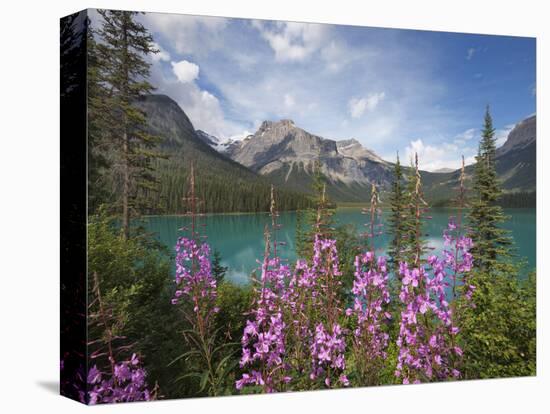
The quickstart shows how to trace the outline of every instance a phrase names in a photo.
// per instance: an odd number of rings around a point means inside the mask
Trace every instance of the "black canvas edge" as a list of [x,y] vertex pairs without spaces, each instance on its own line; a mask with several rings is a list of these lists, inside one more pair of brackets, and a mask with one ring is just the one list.
[[60,19],[60,236],[60,394],[76,401],[87,403],[86,381],[87,373],[87,209],[87,51],[88,10],[83,10]]

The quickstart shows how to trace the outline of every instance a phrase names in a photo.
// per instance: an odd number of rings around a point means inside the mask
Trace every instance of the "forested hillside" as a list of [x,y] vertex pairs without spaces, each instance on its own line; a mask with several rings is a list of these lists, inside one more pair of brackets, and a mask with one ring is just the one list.
[[[145,113],[150,133],[163,138],[161,148],[165,158],[157,160],[154,166],[159,184],[159,192],[150,194],[158,210],[167,213],[185,213],[184,201],[188,188],[190,167],[193,163],[197,175],[196,186],[199,198],[204,200],[200,208],[202,212],[253,212],[269,210],[270,180],[258,175],[214,150],[200,139],[188,117],[175,101],[164,95],[149,95],[141,98],[136,105]],[[280,187],[277,192],[279,204],[282,210],[302,209],[311,205],[309,197]]]

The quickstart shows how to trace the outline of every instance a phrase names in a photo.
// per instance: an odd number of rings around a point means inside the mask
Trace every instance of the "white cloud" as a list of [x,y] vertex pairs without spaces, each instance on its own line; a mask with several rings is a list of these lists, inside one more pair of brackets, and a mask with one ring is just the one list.
[[[223,74],[208,72],[209,80],[215,83],[231,110],[241,114],[246,114],[246,120],[275,120],[286,118],[293,119],[298,125],[304,128],[312,128],[303,121],[314,117],[322,117],[322,113],[325,109],[327,99],[323,98],[322,92],[317,86],[315,80],[311,75],[306,73],[290,77],[287,73],[276,70],[275,72],[264,72],[258,77],[251,76],[244,79],[229,81],[223,78]],[[250,129],[252,125],[246,127]],[[319,125],[316,121],[314,124]]]
[[198,78],[199,72],[199,66],[191,62],[184,60],[177,62],[171,62],[172,69],[178,80],[182,83],[188,83],[193,81]]
[[161,61],[170,61],[171,58],[169,53],[157,43],[153,42],[152,41],[151,46],[154,50],[158,50],[158,53],[153,54],[149,55],[151,56],[151,60],[155,63]]
[[[472,145],[478,145],[481,133],[480,129],[474,128],[470,128],[459,134],[455,136],[452,142],[460,148],[463,146],[468,144],[468,142],[472,142],[471,146]],[[496,129],[494,134],[495,140],[495,144],[497,148],[501,146],[505,143],[510,132],[514,128],[515,124],[509,124],[500,129]],[[474,142],[471,141],[475,138]]]
[[[389,35],[387,43],[375,37],[372,41],[352,42],[353,38],[329,25],[258,21],[234,21],[223,30],[224,47],[206,55],[178,54],[174,47],[174,40],[168,31],[154,38],[171,49],[173,60],[188,59],[200,65],[200,78],[215,86],[213,90],[208,88],[220,101],[226,121],[210,122],[226,136],[253,129],[252,120],[289,118],[308,131],[328,138],[339,139],[355,137],[368,147],[382,154],[388,148],[405,147],[412,134],[430,139],[443,128],[453,124],[449,114],[434,109],[434,103],[444,91],[439,80],[430,75],[431,60],[412,48],[403,48],[399,36]],[[353,112],[358,118],[350,116],[349,98],[356,96]],[[204,47],[213,49],[212,38],[207,36]],[[202,23],[192,23],[197,31],[203,30]],[[368,122],[353,122],[359,119],[368,115]],[[200,127],[217,136],[213,128]],[[241,125],[240,131],[234,131],[235,124]],[[189,21],[181,18],[182,26]],[[362,91],[378,92],[370,95]],[[173,96],[169,88],[167,94]],[[190,39],[197,36],[189,34]]]
[[[255,124],[267,119],[291,118],[301,127],[315,134],[334,139],[356,137],[367,147],[379,153],[393,153],[396,148],[404,149],[413,137],[422,137],[425,143],[440,141],[442,132],[464,127],[451,109],[437,106],[448,91],[445,84],[433,72],[433,54],[424,48],[404,47],[401,34],[389,32],[365,33],[363,41],[357,42],[359,29],[349,29],[349,33],[335,26],[314,24],[237,20],[229,21],[177,15],[158,15],[149,13],[154,40],[166,48],[174,63],[185,59],[201,67],[198,73],[183,77],[188,82],[182,83],[166,61],[157,62],[152,69],[162,76],[162,80],[151,82],[159,87],[158,91],[174,98],[186,112],[195,126],[221,138],[244,134],[255,130]],[[198,75],[203,81],[200,86],[195,80]]]
[[203,55],[213,50],[220,49],[224,43],[224,38],[223,33],[228,23],[227,18],[214,17],[194,16],[166,13],[146,13],[140,17],[148,28],[155,34],[161,34],[170,44],[175,51],[181,54],[192,54]]
[[515,124],[509,124],[502,128],[495,131],[495,144],[497,148],[503,145],[506,141],[510,132],[514,128]]
[[295,101],[294,97],[290,94],[286,93],[284,97],[284,103],[286,107],[290,109],[291,108],[295,106]]
[[471,60],[474,56],[476,52],[476,49],[474,48],[470,48],[468,49],[467,50],[466,59],[469,60]]
[[239,141],[244,139],[249,136],[254,134],[257,129],[257,128],[253,131],[245,130],[237,134],[230,136],[229,139],[230,140],[234,141],[239,140]]
[[347,50],[345,46],[333,40],[324,47],[322,48],[321,53],[322,58],[326,61],[327,67],[330,71],[335,72],[339,70],[346,65],[349,61],[355,54],[351,51]]
[[200,88],[196,83],[192,82],[188,83],[175,82],[171,84],[167,83],[166,85],[169,95],[177,102],[187,115],[196,129],[200,129],[221,139],[224,139],[241,132],[244,129],[239,125],[227,120],[219,99],[213,94]]
[[355,98],[352,98],[348,103],[350,115],[354,118],[357,118],[361,116],[364,112],[366,108],[366,99],[364,98],[359,99]]
[[370,93],[367,97],[359,98],[353,98],[348,102],[349,112],[352,118],[358,118],[362,116],[365,112],[373,111],[385,97],[385,92],[378,93]]
[[277,22],[273,24],[269,24],[256,20],[252,22],[252,26],[259,31],[263,39],[267,41],[275,53],[276,60],[281,61],[302,61],[309,57],[314,52],[318,50],[324,45],[327,35],[328,26],[319,24],[287,22]]
[[[219,98],[213,93],[203,89],[194,81],[200,72],[198,66],[188,61],[189,65],[178,65],[175,61],[169,64],[164,63],[164,68],[160,63],[152,66],[151,75],[151,82],[159,88],[154,92],[164,94],[174,99],[187,115],[196,129],[200,129],[221,139],[225,139],[231,136],[242,132],[245,128],[240,124],[227,119]],[[168,68],[173,70],[164,70]]]
[[[480,137],[480,130],[477,128],[470,128],[455,136],[452,140],[438,144],[427,144],[421,139],[411,141],[405,150],[407,164],[416,152],[419,158],[419,164],[421,169],[429,171],[434,171],[443,168],[449,168],[456,169],[460,168],[462,155],[465,156],[465,165],[474,164]],[[503,145],[514,126],[514,124],[495,130],[495,143],[497,148]]]
[[[470,128],[457,135],[450,141],[436,144],[427,144],[421,139],[411,141],[405,150],[406,162],[413,158],[416,152],[419,158],[419,165],[422,170],[433,171],[443,168],[449,168],[456,169],[460,168],[462,155],[464,155],[466,165],[473,164],[476,156],[481,132],[478,128]],[[506,140],[508,135],[515,125],[511,124],[499,129],[495,130],[495,143],[497,148],[503,145]]]
[[[159,13],[146,13],[137,17],[152,33],[155,40],[154,46],[160,53],[149,55],[153,64],[151,68],[151,83],[157,87],[156,93],[165,94],[176,101],[189,117],[194,127],[205,131],[222,139],[241,133],[244,129],[242,125],[227,119],[218,98],[213,94],[200,88],[195,82],[200,72],[198,64],[183,60],[181,55],[204,56],[213,51],[222,48],[225,40],[224,31],[229,21],[225,18],[193,16]],[[96,28],[100,20],[96,12],[91,10]]]
[[354,60],[365,58],[365,53],[359,49],[351,50],[343,39],[336,39],[333,35],[331,26],[327,25],[311,23],[277,22],[270,24],[254,19],[251,26],[259,31],[260,35],[270,46],[275,53],[275,60],[282,62],[304,62],[318,52],[320,57],[324,62],[329,72],[337,72]]
[[479,130],[475,128],[470,128],[459,134],[454,137],[453,142],[458,145],[463,145],[470,141],[474,138],[479,136]]
[[444,143],[436,145],[425,144],[421,138],[410,142],[405,151],[406,161],[407,163],[414,158],[415,152],[418,156],[419,168],[428,171],[435,171],[444,168],[458,169],[461,165],[461,158],[464,154],[466,165],[473,163],[475,160],[475,151],[473,148],[460,146],[452,143]]

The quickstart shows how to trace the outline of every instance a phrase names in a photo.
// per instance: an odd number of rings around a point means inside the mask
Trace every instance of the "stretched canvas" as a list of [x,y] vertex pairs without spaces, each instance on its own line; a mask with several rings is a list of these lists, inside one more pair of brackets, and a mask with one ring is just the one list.
[[439,382],[536,375],[536,42],[535,38],[90,9],[61,18],[61,189],[62,193],[61,262],[61,394],[87,404]]

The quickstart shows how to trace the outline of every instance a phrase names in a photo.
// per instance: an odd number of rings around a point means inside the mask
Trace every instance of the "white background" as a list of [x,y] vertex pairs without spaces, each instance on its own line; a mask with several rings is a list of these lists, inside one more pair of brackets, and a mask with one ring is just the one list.
[[550,26],[544,1],[476,1],[464,0],[442,1],[357,1],[340,0],[332,2],[287,0],[266,1],[222,0],[151,1],[135,0],[84,1],[78,0],[39,1],[9,0],[2,3],[0,28],[2,43],[0,50],[0,282],[0,411],[5,413],[20,412],[78,413],[88,409],[57,395],[59,328],[59,145],[58,78],[59,74],[58,31],[60,17],[87,7],[114,8],[151,11],[335,23],[389,27],[532,36],[537,36],[538,190],[538,374],[536,378],[476,381],[447,384],[399,386],[266,396],[184,400],[96,407],[94,412],[221,412],[363,412],[439,413],[470,412],[550,412],[550,393],[548,355],[549,320],[548,291],[548,262],[547,254],[549,222],[543,212],[549,205],[547,191],[549,165],[542,161],[549,158],[547,107],[543,105],[549,96],[550,72]]

